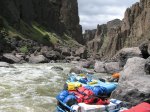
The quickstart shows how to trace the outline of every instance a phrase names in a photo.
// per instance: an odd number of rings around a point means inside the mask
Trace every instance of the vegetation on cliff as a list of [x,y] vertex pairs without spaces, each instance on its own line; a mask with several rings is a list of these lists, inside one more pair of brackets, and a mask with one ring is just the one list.
[[[57,47],[62,46],[70,48],[82,46],[78,43],[83,43],[82,36],[82,29],[80,25],[79,24],[78,7],[77,0],[65,0],[61,1],[57,0],[50,0],[52,1],[46,0],[45,1],[39,0],[19,0],[21,1],[13,0],[6,0],[4,1],[0,1],[0,34],[1,32],[0,38],[4,38],[0,41],[1,46],[4,46],[4,48],[1,47],[1,53],[8,53],[14,51],[18,53],[26,53],[31,54],[37,51],[39,51],[39,47],[47,46],[52,48],[54,51],[55,47]],[[70,7],[67,6],[69,5]],[[72,13],[69,12],[71,11]]]

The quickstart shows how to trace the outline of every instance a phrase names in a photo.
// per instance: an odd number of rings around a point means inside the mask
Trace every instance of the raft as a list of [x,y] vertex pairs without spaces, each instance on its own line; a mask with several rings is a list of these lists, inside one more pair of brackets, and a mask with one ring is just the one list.
[[102,82],[104,81],[94,79],[91,74],[76,74],[72,73],[74,74],[70,74],[66,83],[64,86],[64,90],[60,92],[56,98],[58,102],[57,107],[57,112],[121,112],[120,109],[122,106],[122,102],[118,100],[113,99],[107,100],[113,90],[115,90],[118,84],[119,83],[113,82]]
[[123,111],[124,112],[150,112],[150,104],[146,102],[142,102],[144,103],[141,103],[127,110]]
[[73,84],[79,83],[77,84],[82,84],[82,86],[93,86],[91,87],[97,86],[101,86],[106,88],[107,90],[107,94],[109,94],[114,90],[115,90],[118,84],[117,82],[101,82],[103,81],[92,79],[90,76],[90,79],[89,79],[84,76],[77,76],[71,75],[66,82],[68,84],[73,83],[71,84],[75,83]]
[[122,101],[114,99],[110,99],[110,104],[108,105],[91,105],[83,103],[80,103],[76,105],[74,105],[70,107],[64,103],[62,101],[58,100],[59,104],[57,107],[57,112],[123,112],[122,108],[124,105],[122,102]]

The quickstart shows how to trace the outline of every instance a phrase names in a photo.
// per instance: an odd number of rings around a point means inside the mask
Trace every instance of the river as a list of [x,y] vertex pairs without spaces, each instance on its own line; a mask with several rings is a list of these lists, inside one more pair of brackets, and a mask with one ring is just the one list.
[[[55,110],[56,105],[56,101],[55,97],[58,93],[63,87],[63,85],[67,77],[67,75],[70,69],[73,65],[66,63],[68,64],[53,64],[47,63],[49,64],[13,64],[14,68],[10,68],[0,67],[0,112],[54,112]],[[61,66],[64,70],[62,71],[58,71],[52,70],[50,69],[54,66]]]

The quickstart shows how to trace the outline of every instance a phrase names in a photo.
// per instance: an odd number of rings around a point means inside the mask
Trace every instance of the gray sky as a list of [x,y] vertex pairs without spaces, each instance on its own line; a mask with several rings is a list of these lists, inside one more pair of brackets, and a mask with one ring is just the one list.
[[140,1],[138,0],[78,0],[79,10],[80,22],[81,26],[82,24],[83,30],[88,29],[95,29],[98,23],[99,24],[103,24],[111,20],[118,18],[118,19],[122,19],[124,17],[124,13],[126,9],[126,8],[130,7],[135,3]]

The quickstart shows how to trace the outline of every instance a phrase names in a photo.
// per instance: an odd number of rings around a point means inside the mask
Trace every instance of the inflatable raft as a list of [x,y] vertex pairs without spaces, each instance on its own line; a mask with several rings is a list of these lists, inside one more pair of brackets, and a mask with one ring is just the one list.
[[57,108],[57,112],[119,112],[121,107],[122,102],[118,100],[113,100],[115,99],[108,100],[108,98],[112,91],[117,88],[118,83],[114,82],[104,82],[100,80],[93,79],[92,75],[90,74],[70,74],[68,79],[64,87],[64,90],[60,92],[56,98],[58,102]]
[[57,112],[122,112],[126,109],[122,107],[125,105],[122,103],[122,101],[114,99],[110,99],[110,104],[108,105],[93,105],[82,103],[76,104],[71,106],[71,107],[67,105],[61,101],[58,100],[59,104],[58,102],[59,105],[57,107]]
[[[144,102],[136,106],[131,108],[132,109],[127,109],[125,104],[122,101],[114,99],[109,99],[109,96],[113,90],[117,87],[118,83],[114,82],[106,82],[101,80],[97,80],[92,78],[91,75],[88,74],[89,76],[82,74],[71,74],[66,82],[66,83],[63,90],[58,94],[56,98],[58,102],[57,107],[57,112],[150,112],[150,105],[148,102]],[[118,78],[118,74],[116,75],[114,76]]]
[[114,90],[115,90],[118,84],[117,82],[103,82],[99,80],[92,79],[92,75],[89,74],[87,75],[82,74],[78,76],[77,74],[70,74],[68,80],[65,82],[68,84],[73,83],[71,84],[76,84],[77,83],[82,85],[83,86],[89,86],[93,87],[96,86],[100,86],[106,88],[107,94],[109,94]]

